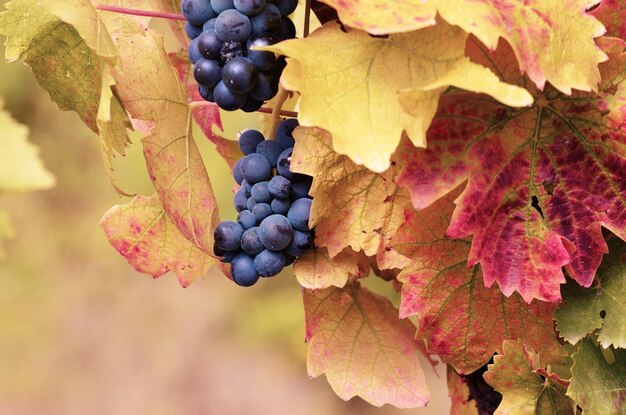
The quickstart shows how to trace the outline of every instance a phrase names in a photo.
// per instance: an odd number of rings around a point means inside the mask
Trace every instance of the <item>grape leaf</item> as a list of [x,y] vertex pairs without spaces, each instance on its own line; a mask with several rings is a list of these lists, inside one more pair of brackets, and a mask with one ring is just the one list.
[[220,263],[218,259],[203,252],[184,237],[166,215],[158,197],[154,195],[149,197],[139,196],[134,197],[129,204],[114,206],[105,214],[100,224],[113,247],[139,272],[149,274],[155,279],[171,270],[178,277],[180,284],[184,287],[197,280],[203,278],[209,268]]
[[489,361],[494,352],[500,352],[503,340],[524,339],[551,361],[559,359],[562,351],[553,329],[553,317],[556,304],[535,301],[528,305],[516,294],[507,298],[496,288],[485,288],[479,266],[467,267],[467,258],[471,243],[465,239],[452,240],[445,238],[444,234],[454,208],[453,201],[457,191],[418,213],[411,210],[406,211],[406,223],[400,227],[391,244],[396,251],[411,259],[412,263],[400,273],[397,279],[403,283],[400,317],[418,315],[418,339],[426,339],[429,353],[439,355],[443,361],[452,365],[460,373],[465,374],[473,372]]
[[0,260],[6,259],[6,252],[3,246],[3,242],[6,240],[11,239],[15,237],[15,231],[7,213],[0,209]]
[[299,283],[305,288],[314,290],[328,288],[332,286],[340,288],[344,287],[351,275],[359,277],[367,276],[369,271],[369,267],[366,259],[364,260],[363,256],[347,248],[338,254],[333,258],[329,257],[328,251],[324,248],[318,248],[299,257],[294,264],[294,273]]
[[90,3],[86,0],[15,0],[6,4],[8,10],[2,13],[0,23],[0,34],[7,36],[5,56],[7,60],[14,61],[21,58],[32,69],[34,76],[61,110],[71,110],[76,112],[90,129],[99,134],[107,173],[114,187],[111,159],[117,154],[124,155],[126,146],[130,141],[127,132],[130,122],[119,101],[112,91],[114,84],[111,74],[111,65],[116,62],[116,51],[112,40]]
[[458,26],[465,31],[474,35],[490,49],[495,49],[500,38],[505,39],[514,49],[520,68],[542,90],[547,80],[560,91],[570,95],[572,88],[587,91],[596,89],[600,76],[597,65],[607,58],[594,44],[594,39],[604,33],[604,27],[584,10],[600,0],[532,0],[523,2],[511,0],[480,0],[469,2],[462,0],[415,1],[407,0],[347,0],[323,0],[337,9],[341,20],[351,26],[376,34],[406,32],[434,25],[437,12],[449,24]]
[[[488,370],[483,376],[486,381],[504,397],[494,415],[515,414],[557,414],[561,415],[574,414],[575,404],[565,395],[567,381],[561,380],[556,374],[547,374],[539,362],[539,355],[535,353],[523,343],[511,341],[505,341],[502,347],[504,354],[494,356],[494,363],[488,366]],[[540,374],[537,369],[541,369]]]
[[617,38],[626,39],[626,19],[626,1],[622,0],[602,0],[597,8],[591,13],[599,20],[600,20],[607,29],[606,36],[619,37]]
[[619,415],[623,414],[626,397],[626,349],[610,349],[614,361],[610,363],[606,360],[600,348],[590,339],[583,339],[577,351],[573,356],[574,362],[571,381],[567,393],[583,410],[583,414]]
[[599,330],[598,341],[605,348],[612,346],[626,348],[626,244],[616,238],[612,238],[609,244],[609,254],[605,258],[596,275],[596,282],[593,287],[585,289],[575,284],[570,283],[565,286],[563,298],[564,302],[556,313],[557,328],[561,336],[570,343],[575,344],[588,334],[595,330]]
[[340,398],[347,400],[357,395],[375,406],[390,404],[400,408],[421,407],[428,403],[429,395],[417,356],[418,346],[413,337],[415,327],[407,320],[399,320],[397,311],[386,298],[374,294],[366,289],[353,285],[348,285],[343,289],[331,288],[323,290],[303,290],[306,321],[306,339],[309,343],[308,370],[310,376],[315,377],[325,373],[332,388]]
[[[428,136],[428,150],[417,149],[407,145],[399,152],[398,162],[404,167],[397,183],[409,187],[414,207],[423,208],[467,180],[467,186],[459,198],[446,235],[455,238],[473,235],[469,266],[481,262],[487,287],[496,280],[505,295],[518,291],[527,302],[534,298],[550,301],[560,300],[560,284],[565,282],[562,266],[583,286],[590,286],[606,248],[601,229],[604,225],[623,239],[626,235],[626,137],[623,127],[626,105],[619,95],[623,93],[621,81],[617,84],[603,83],[602,94],[580,92],[570,98],[549,87],[545,92],[531,89],[536,98],[533,106],[519,110],[511,109],[486,97],[461,93],[448,95],[443,99]],[[525,83],[516,70],[512,51],[505,43],[493,54],[476,42],[470,42],[467,52],[482,64],[489,65],[510,83]],[[616,68],[624,72],[623,55],[613,57],[602,69],[606,80],[616,79]]]
[[394,179],[396,174],[394,167],[381,174],[376,174],[366,168],[356,165],[346,157],[333,152],[330,136],[326,131],[316,128],[307,128],[299,127],[294,132],[296,143],[290,166],[293,171],[313,176],[313,182],[310,193],[313,197],[309,225],[316,230],[315,237],[317,247],[326,247],[332,259],[348,246],[355,252],[363,250],[366,256],[377,256],[381,268],[401,268],[405,260],[386,248],[389,241],[404,220],[403,209],[409,202],[407,193],[395,184]]
[[118,94],[126,109],[135,120],[139,120],[149,128],[149,135],[143,138],[144,153],[149,173],[167,215],[185,237],[206,253],[212,252],[213,239],[212,230],[219,220],[216,200],[202,159],[191,133],[191,111],[188,105],[187,92],[178,79],[177,74],[164,48],[162,36],[151,30],[145,30],[133,20],[108,20],[107,15],[102,15],[107,26],[112,25],[111,32],[118,33],[123,27],[123,36],[116,36],[115,40],[119,55],[119,70],[114,72]]
[[463,379],[449,364],[447,367],[447,375],[448,395],[451,400],[451,405],[450,414],[461,415],[480,415],[476,406],[476,401],[470,398],[470,392],[466,382]]
[[[464,56],[464,47],[467,35],[461,30],[442,22],[433,27],[406,34],[393,35],[388,38],[376,38],[356,29],[344,34],[336,22],[330,22],[306,38],[287,41],[266,48],[287,56],[288,64],[281,78],[282,86],[302,94],[299,118],[301,125],[322,127],[332,134],[334,148],[338,153],[347,155],[358,164],[377,172],[384,172],[389,166],[389,158],[398,145],[402,132],[406,131],[416,146],[425,146],[425,133],[436,110],[439,96],[449,85],[489,94],[510,105],[517,106],[529,105],[533,100],[524,89],[499,82],[497,76],[484,67],[471,62]],[[407,92],[399,98],[398,91]]]

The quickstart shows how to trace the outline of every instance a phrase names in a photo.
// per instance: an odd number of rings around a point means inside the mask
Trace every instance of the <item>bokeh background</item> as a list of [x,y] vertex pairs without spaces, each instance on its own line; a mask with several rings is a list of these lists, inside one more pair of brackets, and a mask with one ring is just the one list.
[[[156,280],[136,272],[108,243],[98,225],[103,213],[113,205],[128,202],[111,189],[104,171],[97,137],[72,113],[60,112],[36,83],[28,68],[20,63],[0,63],[0,93],[13,117],[31,128],[31,140],[39,146],[47,168],[57,176],[57,186],[51,190],[20,195],[0,195],[0,206],[9,212],[18,236],[7,244],[8,258],[0,264],[0,414],[20,415],[41,414],[151,414],[300,415],[337,414],[443,414],[449,411],[444,366],[434,371],[424,362],[432,397],[429,408],[410,410],[373,407],[357,398],[345,403],[334,395],[324,376],[312,380],[307,377],[304,320],[299,285],[289,272],[248,289],[239,288],[214,269],[204,279],[183,290],[171,274]],[[234,218],[230,176],[226,165],[213,150],[212,144],[196,129],[196,140],[200,147],[218,198],[223,218]],[[130,193],[153,193],[141,152],[140,137],[136,135],[126,157],[118,159],[115,165],[119,186]],[[226,137],[234,137],[238,130],[263,126],[261,116],[254,114],[226,114],[224,120]],[[370,287],[398,299],[388,284],[371,280]],[[155,30],[165,30],[163,24],[153,23]]]

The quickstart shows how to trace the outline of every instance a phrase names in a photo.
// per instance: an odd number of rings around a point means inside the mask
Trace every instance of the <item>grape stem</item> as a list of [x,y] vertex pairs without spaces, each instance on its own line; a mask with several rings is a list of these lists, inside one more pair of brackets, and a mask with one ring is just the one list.
[[174,20],[186,21],[186,18],[181,14],[161,12],[156,12],[134,9],[127,8],[115,6],[105,5],[97,5],[94,7],[98,10],[130,15],[161,18],[167,19]]
[[311,4],[311,0],[306,0],[303,31],[303,37],[308,37],[310,30],[310,24]]
[[[204,101],[193,101],[189,103],[190,108],[194,109],[195,108],[208,106],[217,107],[215,103]],[[288,117],[292,117],[294,118],[298,116],[298,112],[284,110],[280,109],[279,112],[279,116]],[[268,114],[272,114],[276,107],[274,108],[265,107],[261,107],[255,112],[259,112]]]
[[273,109],[271,113],[271,117],[270,124],[268,130],[270,139],[274,139],[277,127],[279,122],[279,118],[282,112],[283,112],[282,107],[284,103],[289,97],[289,91],[280,86],[278,92],[276,96],[274,105]]

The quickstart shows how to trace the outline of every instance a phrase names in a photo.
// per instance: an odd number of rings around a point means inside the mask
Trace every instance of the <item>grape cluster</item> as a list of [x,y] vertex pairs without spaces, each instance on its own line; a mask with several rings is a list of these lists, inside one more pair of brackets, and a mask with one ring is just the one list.
[[285,66],[284,58],[277,58],[273,52],[251,50],[252,46],[267,46],[295,37],[295,26],[287,16],[294,12],[298,4],[298,0],[182,0],[181,10],[186,19],[185,30],[191,41],[188,50],[189,59],[194,65],[194,76],[199,85],[199,93],[205,100],[216,103],[221,108],[228,111],[240,109],[247,112],[257,111],[268,100],[276,95],[280,76]]
[[297,119],[287,119],[278,126],[275,140],[266,140],[260,132],[255,130],[247,130],[239,136],[239,146],[245,157],[237,161],[233,169],[233,176],[240,187],[234,198],[235,208],[239,213],[236,221],[224,221],[218,225],[214,234],[215,240],[214,253],[221,257],[223,261],[231,263],[231,274],[234,281],[240,286],[250,286],[256,283],[259,277],[269,277],[277,275],[284,267],[292,264],[296,258],[314,247],[314,235],[308,224],[312,200],[308,194],[313,180],[310,176],[294,173],[290,169],[291,158],[294,142],[292,132],[298,125]]

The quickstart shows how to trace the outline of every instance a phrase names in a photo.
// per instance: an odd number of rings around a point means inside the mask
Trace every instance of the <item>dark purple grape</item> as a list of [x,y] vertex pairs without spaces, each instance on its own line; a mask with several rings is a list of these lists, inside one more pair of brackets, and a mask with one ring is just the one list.
[[203,29],[203,27],[194,25],[189,22],[185,22],[184,29],[187,36],[192,40],[197,38],[202,33]]
[[249,92],[249,96],[257,100],[262,101],[266,101],[271,99],[277,94],[279,86],[278,80],[274,76],[262,72],[258,72],[257,76],[257,80],[253,89]]
[[293,150],[293,148],[288,148],[282,152],[278,159],[277,166],[278,173],[282,176],[293,182],[299,177],[297,174],[290,171],[291,158]]
[[220,81],[222,77],[222,69],[217,61],[208,59],[201,58],[194,66],[194,77],[199,84],[204,85],[210,88],[215,87]]
[[[289,199],[273,199],[270,206],[271,206],[272,212],[276,214],[287,215],[288,212],[290,207],[290,203],[291,203]],[[279,177],[281,176],[276,176]]]
[[246,130],[240,134],[239,139],[239,147],[242,153],[246,155],[256,152],[256,148],[258,144],[264,141],[265,139],[262,133],[256,130]]
[[293,182],[291,188],[291,193],[290,197],[294,200],[301,198],[309,197],[309,193],[312,183],[312,177],[308,176],[302,175],[298,180]]
[[287,247],[285,248],[285,252],[292,256],[297,257],[307,252],[313,248],[313,238],[310,232],[304,232],[294,229],[294,233],[291,241]]
[[241,241],[241,247],[244,251],[250,255],[254,256],[262,252],[265,248],[262,244],[259,237],[257,232],[259,228],[257,227],[252,227],[244,232]]
[[231,275],[236,284],[246,287],[254,285],[259,280],[259,275],[256,270],[254,263],[254,259],[249,255],[245,253],[241,253],[232,258]]
[[268,184],[267,180],[262,182],[259,182],[253,185],[251,191],[251,197],[258,203],[270,203],[272,197],[268,189]]
[[257,14],[265,8],[266,4],[266,0],[234,0],[234,7],[242,13],[248,16],[252,16]]
[[292,265],[295,261],[296,259],[297,258],[290,255],[285,252],[283,252],[285,259],[285,266],[287,266]]
[[277,142],[273,140],[265,140],[257,146],[256,152],[266,157],[270,163],[272,167],[276,167],[278,158],[283,150]]
[[271,195],[279,199],[288,199],[290,194],[291,182],[287,179],[281,176],[275,176],[269,181],[268,185],[268,189]]
[[215,24],[217,20],[217,18],[213,18],[204,23],[203,27],[203,31],[214,30],[215,28]]
[[276,132],[276,140],[283,150],[294,147],[295,143],[293,136],[293,132],[299,125],[299,121],[295,118],[291,118],[283,121],[278,125]]
[[198,39],[196,38],[191,41],[188,47],[188,57],[192,64],[195,64],[202,56],[198,48]]
[[253,211],[253,210],[257,203],[252,197],[248,197],[246,204],[246,206],[248,210]]
[[263,220],[260,225],[258,233],[262,243],[268,249],[276,251],[279,251],[287,247],[293,236],[293,229],[289,221],[284,215],[272,214]]
[[248,210],[244,210],[240,212],[239,213],[237,219],[237,223],[239,223],[245,231],[246,230],[256,226],[256,218],[254,214],[250,211]]
[[219,14],[226,10],[230,9],[234,9],[234,1],[232,0],[210,0],[211,7],[214,9],[217,14]]
[[293,13],[296,9],[298,4],[298,0],[274,0],[274,3],[280,11],[281,15],[285,17]]
[[285,258],[281,252],[276,252],[266,249],[265,249],[254,258],[254,265],[257,272],[263,277],[269,277],[277,275],[281,272],[285,265]]
[[257,111],[262,107],[264,102],[263,101],[259,101],[253,98],[248,95],[248,99],[246,103],[241,109],[241,110],[245,112],[250,113]]
[[224,66],[222,73],[222,80],[227,87],[232,91],[238,94],[245,94],[252,90],[257,79],[257,70],[253,63],[248,58],[242,57],[237,57],[228,61]]
[[293,228],[302,231],[308,231],[309,229],[308,223],[309,223],[311,204],[312,204],[312,200],[308,198],[301,198],[292,202],[292,203],[287,215],[289,221]]
[[224,221],[217,226],[214,232],[214,239],[216,244],[222,249],[228,251],[234,251],[239,249],[240,245],[240,241],[244,230],[238,223],[231,221]]
[[205,58],[215,60],[220,60],[220,52],[223,46],[222,42],[217,36],[214,30],[207,30],[202,33],[198,38],[198,48],[200,52]]
[[242,174],[242,169],[243,159],[239,159],[234,165],[232,174],[237,184],[241,184],[244,179],[243,172]]
[[242,176],[251,184],[269,180],[272,174],[272,167],[266,157],[256,153],[245,156],[242,160],[241,167]]
[[217,16],[216,12],[215,12],[207,0],[183,0],[181,5],[181,9],[182,13],[185,17],[189,23],[196,25],[201,26],[208,20]]
[[235,209],[239,212],[243,211],[243,210],[247,209],[247,203],[248,197],[243,190],[244,189],[241,189],[235,193],[234,202]]
[[215,101],[219,107],[227,111],[232,111],[236,110],[240,108],[246,103],[247,97],[245,94],[237,94],[228,89],[223,82],[220,81],[216,86],[214,90]]
[[282,17],[278,8],[272,3],[268,3],[264,9],[258,14],[250,18],[250,21],[253,34],[263,34],[267,32],[277,32],[280,27]]
[[241,189],[243,189],[247,197],[250,197],[251,195],[251,191],[252,185],[249,183],[244,179],[241,184]]
[[207,101],[211,102],[215,102],[214,92],[214,88],[203,85],[198,85],[198,90],[201,97]]
[[247,43],[248,57],[260,71],[270,71],[276,66],[277,60],[276,56],[273,52],[256,50],[251,49],[254,47],[258,47],[269,46],[277,43],[281,40],[278,36],[270,33],[265,33],[261,35],[252,35]]
[[271,215],[273,212],[270,205],[266,203],[258,203],[253,207],[252,211],[256,217],[257,223],[261,223],[264,219]]
[[219,15],[215,24],[215,30],[219,38],[223,41],[227,41],[246,42],[251,33],[251,23],[249,18],[238,10],[230,9],[219,14]]
[[283,17],[281,20],[281,24],[277,32],[278,37],[282,40],[292,39],[296,37],[296,28],[292,20],[287,17]]

